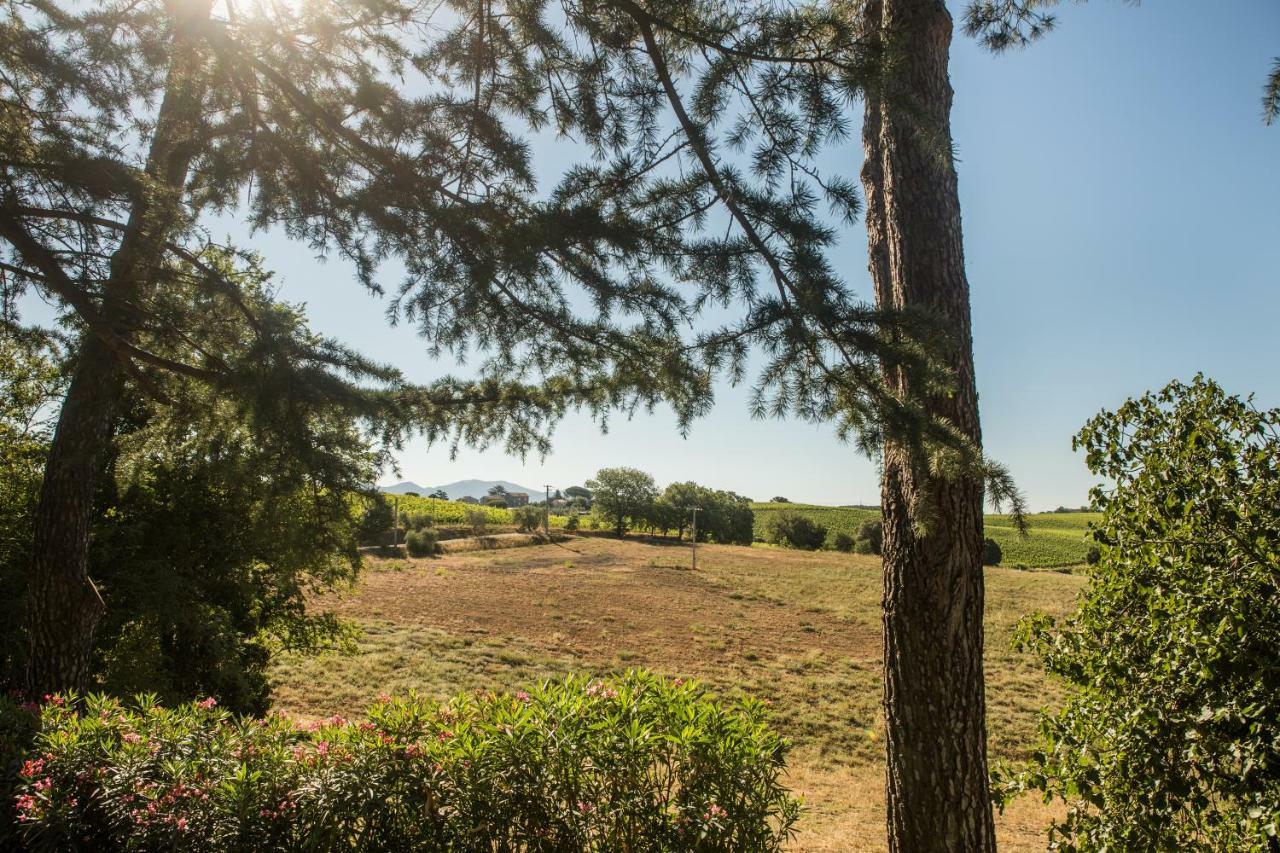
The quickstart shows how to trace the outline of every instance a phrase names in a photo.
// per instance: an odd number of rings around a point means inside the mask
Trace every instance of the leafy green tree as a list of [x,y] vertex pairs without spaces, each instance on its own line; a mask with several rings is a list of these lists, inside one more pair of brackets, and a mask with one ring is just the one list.
[[618,536],[623,535],[629,526],[636,526],[643,523],[659,493],[653,477],[649,474],[634,468],[621,467],[600,469],[593,479],[587,481],[586,485],[593,493],[593,510],[610,524]]
[[584,487],[578,486],[572,486],[564,489],[564,495],[568,498],[572,499],[581,498],[590,501],[592,497],[592,492]]
[[429,497],[434,499],[441,500],[448,500],[448,494],[443,490],[438,489],[429,495]]
[[1001,547],[998,542],[988,537],[984,540],[983,557],[983,566],[999,566],[1003,558],[1003,552]]
[[792,511],[781,511],[770,517],[766,532],[766,540],[771,543],[804,550],[817,550],[823,546],[827,535],[827,528],[804,514]]
[[1024,622],[1020,641],[1073,688],[1065,707],[1042,721],[1046,740],[1027,768],[1005,776],[1005,792],[1034,788],[1069,805],[1066,815],[1051,831],[1056,850],[1163,849],[1273,850],[1280,821],[1280,670],[1275,665],[1280,639],[1280,611],[1275,604],[1280,565],[1280,409],[1258,410],[1250,400],[1227,395],[1216,383],[1198,376],[1188,384],[1177,382],[1091,419],[1075,439],[1092,472],[1111,484],[1091,489],[1092,503],[1103,515],[1094,533],[1102,552],[1077,611],[1060,621],[1042,615]]
[[32,524],[45,457],[52,432],[52,424],[48,414],[65,387],[65,375],[61,368],[62,356],[56,340],[35,332],[6,324],[0,331],[0,584],[8,591],[0,603],[0,671],[17,675],[14,671],[21,663],[20,645],[21,595],[30,558]]
[[359,541],[363,543],[380,544],[380,540],[383,535],[392,530],[396,522],[394,510],[383,494],[379,492],[369,496],[367,504],[362,512],[358,532]]
[[696,506],[705,511],[708,497],[708,490],[691,481],[669,484],[663,492],[661,499],[665,507],[669,518],[668,529],[676,529],[678,539],[683,539],[691,520],[691,508]]

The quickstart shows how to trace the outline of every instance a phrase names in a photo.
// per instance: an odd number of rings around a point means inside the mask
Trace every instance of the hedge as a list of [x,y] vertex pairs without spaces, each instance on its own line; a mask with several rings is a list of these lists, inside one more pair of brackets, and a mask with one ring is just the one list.
[[4,849],[187,850],[676,851],[780,850],[792,834],[801,806],[781,784],[787,744],[771,729],[764,706],[752,700],[717,702],[696,684],[634,671],[607,681],[573,677],[523,692],[462,695],[442,703],[414,695],[404,698],[379,697],[359,723],[336,717],[303,725],[280,713],[262,720],[226,713],[211,699],[167,709],[145,695],[127,703],[105,696],[51,697],[39,707],[0,702],[0,744],[11,761],[5,790],[11,807],[0,836]]

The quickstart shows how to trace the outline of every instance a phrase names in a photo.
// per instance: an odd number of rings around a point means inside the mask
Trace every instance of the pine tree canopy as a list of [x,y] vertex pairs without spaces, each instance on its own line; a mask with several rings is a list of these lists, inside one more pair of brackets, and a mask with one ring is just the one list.
[[[90,3],[7,0],[0,25],[0,230],[6,303],[33,287],[107,344],[141,387],[160,387],[156,374],[173,373],[261,399],[265,389],[344,405],[391,442],[410,428],[479,444],[501,438],[517,451],[546,446],[541,428],[575,405],[597,413],[670,403],[684,426],[709,406],[717,372],[742,382],[756,352],[755,414],[830,419],[873,449],[884,425],[955,443],[945,424],[931,422],[882,386],[882,367],[916,371],[925,387],[943,391],[950,377],[930,356],[930,340],[946,333],[928,318],[879,312],[858,300],[828,257],[840,224],[858,215],[859,197],[848,174],[823,172],[817,155],[850,134],[848,102],[869,86],[882,87],[892,65],[839,9],[709,0],[452,2],[306,0],[298,3],[124,0]],[[231,212],[254,229],[275,229],[349,265],[364,288],[389,296],[389,319],[415,325],[432,356],[481,357],[477,378],[417,386],[331,341],[291,334],[246,296],[243,281],[272,262],[211,241],[201,222]],[[190,336],[192,300],[166,297],[174,289],[191,288],[240,312],[257,343],[240,357]],[[529,142],[553,134],[580,157],[558,175],[534,170]]]

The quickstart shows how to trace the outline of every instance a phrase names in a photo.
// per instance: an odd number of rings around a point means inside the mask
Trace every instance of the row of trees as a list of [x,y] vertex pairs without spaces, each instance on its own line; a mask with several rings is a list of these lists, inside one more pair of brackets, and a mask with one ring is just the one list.
[[674,483],[659,491],[651,474],[632,468],[603,468],[586,484],[593,494],[593,513],[603,519],[620,537],[629,529],[647,530],[667,535],[673,531],[682,540],[687,529],[691,530],[695,507],[697,511],[697,540],[729,544],[750,544],[753,538],[754,515],[750,505],[750,499],[729,491],[715,490],[690,481]]

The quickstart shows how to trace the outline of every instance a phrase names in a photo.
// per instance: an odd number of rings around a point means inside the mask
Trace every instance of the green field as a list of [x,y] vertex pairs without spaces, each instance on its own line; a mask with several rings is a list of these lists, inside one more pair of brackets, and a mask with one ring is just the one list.
[[[387,499],[399,512],[411,514],[420,514],[432,517],[436,525],[446,526],[453,525],[462,526],[470,523],[470,514],[479,511],[483,512],[487,524],[498,526],[508,526],[515,523],[511,509],[462,503],[456,501],[442,500],[419,496],[397,495],[388,495]],[[553,514],[550,519],[552,528],[563,527],[567,516]]]
[[[986,515],[985,520],[986,535],[999,543],[1003,553],[1002,565],[1011,566],[1022,564],[1035,568],[1052,568],[1083,564],[1089,544],[1087,537],[1088,523],[1100,517],[1094,513],[1042,513],[1027,516],[1031,531],[1024,537],[1017,532],[1006,515]],[[828,528],[829,535],[842,531],[853,536],[861,521],[878,517],[878,510],[861,508],[824,506],[790,503],[753,503],[756,538],[764,538],[769,519],[778,512],[789,510],[802,513]]]

